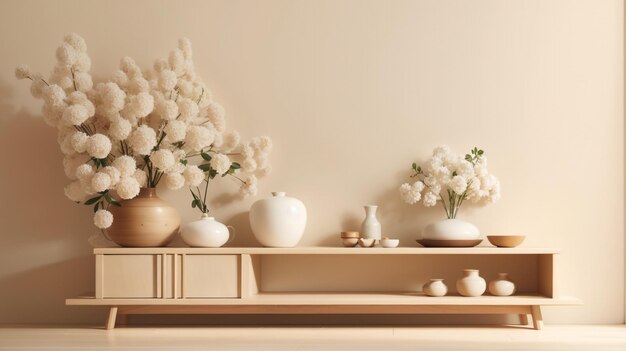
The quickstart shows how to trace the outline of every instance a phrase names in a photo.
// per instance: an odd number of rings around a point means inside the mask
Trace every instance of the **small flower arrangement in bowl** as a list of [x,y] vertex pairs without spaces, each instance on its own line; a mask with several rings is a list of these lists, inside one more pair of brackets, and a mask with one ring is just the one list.
[[422,166],[413,162],[411,178],[417,179],[412,183],[405,183],[400,186],[401,197],[407,204],[415,204],[421,201],[425,207],[433,207],[440,201],[448,219],[425,227],[423,234],[423,239],[452,240],[468,240],[477,239],[480,234],[479,230],[470,223],[456,219],[459,210],[466,200],[475,203],[493,203],[500,198],[500,183],[496,176],[490,174],[487,168],[487,159],[483,150],[475,147],[466,156],[453,154],[446,145],[434,149],[431,158]]

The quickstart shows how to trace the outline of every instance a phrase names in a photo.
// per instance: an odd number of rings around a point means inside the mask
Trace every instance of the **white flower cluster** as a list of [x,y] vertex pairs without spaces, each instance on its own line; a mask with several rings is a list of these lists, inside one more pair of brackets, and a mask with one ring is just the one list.
[[[112,192],[122,199],[133,199],[142,187],[155,187],[162,178],[169,189],[179,189],[185,186],[197,187],[210,176],[207,170],[188,163],[192,157],[205,153],[211,153],[210,170],[221,175],[235,175],[242,185],[240,195],[252,195],[256,193],[257,177],[270,171],[268,155],[271,150],[271,140],[266,137],[255,138],[243,145],[237,131],[226,131],[225,113],[223,107],[212,100],[211,94],[194,69],[191,44],[188,39],[179,39],[178,48],[170,52],[168,59],[156,59],[152,70],[143,71],[131,57],[125,57],[120,61],[119,68],[110,80],[94,84],[90,73],[91,62],[84,39],[76,34],[68,34],[56,51],[56,64],[48,80],[22,64],[15,69],[16,78],[31,80],[31,95],[44,101],[42,111],[45,122],[57,129],[59,145],[65,156],[63,162],[65,174],[73,181],[64,189],[66,195],[71,201],[95,204],[94,224],[100,228],[108,228],[113,220],[111,213],[105,209],[115,202]],[[241,158],[241,167],[236,161],[230,158]]]
[[[467,199],[475,203],[481,202],[492,203],[500,199],[500,184],[497,178],[488,172],[487,165],[487,159],[482,150],[474,149],[471,154],[465,156],[453,154],[446,145],[434,149],[432,155],[423,168],[413,164],[414,176],[417,180],[411,184],[406,182],[400,186],[401,197],[407,204],[415,204],[421,201],[425,207],[435,206],[438,200],[442,200],[449,216],[456,216],[456,211],[463,201]],[[445,200],[449,200],[446,206]]]

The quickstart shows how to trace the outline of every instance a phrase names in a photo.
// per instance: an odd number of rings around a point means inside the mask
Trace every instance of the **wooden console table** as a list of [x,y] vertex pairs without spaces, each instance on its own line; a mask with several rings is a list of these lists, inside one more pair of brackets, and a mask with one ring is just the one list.
[[[528,325],[528,315],[532,316],[532,328],[542,329],[541,305],[573,305],[582,303],[577,299],[561,296],[557,288],[555,269],[557,250],[541,248],[504,248],[486,247],[464,248],[350,248],[328,247],[264,248],[100,248],[94,250],[96,262],[95,295],[66,299],[66,305],[102,305],[111,307],[105,329],[114,329],[117,314],[122,319],[131,314],[430,314],[518,314],[521,324]],[[509,272],[518,289],[514,296],[502,297],[486,295],[479,297],[463,297],[455,294],[455,280],[461,277],[463,268],[477,268],[487,281],[495,277],[495,272]],[[443,297],[429,297],[421,294],[421,285],[429,278],[444,278],[450,293]]]

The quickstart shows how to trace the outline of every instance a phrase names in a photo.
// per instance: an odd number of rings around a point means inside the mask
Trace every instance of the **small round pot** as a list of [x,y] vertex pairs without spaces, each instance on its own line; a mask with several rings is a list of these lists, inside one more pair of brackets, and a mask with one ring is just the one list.
[[465,269],[463,278],[459,279],[456,283],[457,292],[462,296],[471,297],[477,297],[482,295],[486,290],[486,283],[484,279],[479,276],[479,271],[475,269]]
[[423,287],[423,291],[425,295],[433,297],[439,297],[444,296],[446,295],[448,290],[446,285],[443,283],[443,279],[430,279],[430,282],[426,283]]
[[[235,232],[233,227],[227,226],[215,220],[214,216],[210,218],[207,214],[203,214],[199,220],[190,222],[184,225],[181,229],[181,237],[186,244],[192,247],[205,247],[216,248],[224,245],[233,240],[235,236]],[[229,229],[232,229],[232,236]]]
[[509,280],[507,273],[498,273],[498,278],[490,282],[488,287],[491,294],[497,296],[509,296],[515,293],[515,284]]
[[133,199],[120,201],[120,206],[110,206],[109,209],[113,216],[113,222],[111,226],[105,230],[108,237],[118,245],[126,247],[158,247],[167,245],[176,235],[179,230],[181,220],[177,210],[167,202],[158,197],[155,188],[142,188],[137,196]]

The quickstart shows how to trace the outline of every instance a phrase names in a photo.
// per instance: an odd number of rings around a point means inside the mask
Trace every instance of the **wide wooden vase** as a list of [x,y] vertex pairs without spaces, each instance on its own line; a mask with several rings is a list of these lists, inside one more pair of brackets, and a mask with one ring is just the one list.
[[121,201],[121,206],[110,206],[109,209],[113,215],[113,224],[106,230],[106,234],[116,243],[121,246],[128,247],[157,247],[167,245],[178,233],[181,221],[178,211],[168,203],[157,196],[155,188],[142,188],[137,196],[133,199]]

